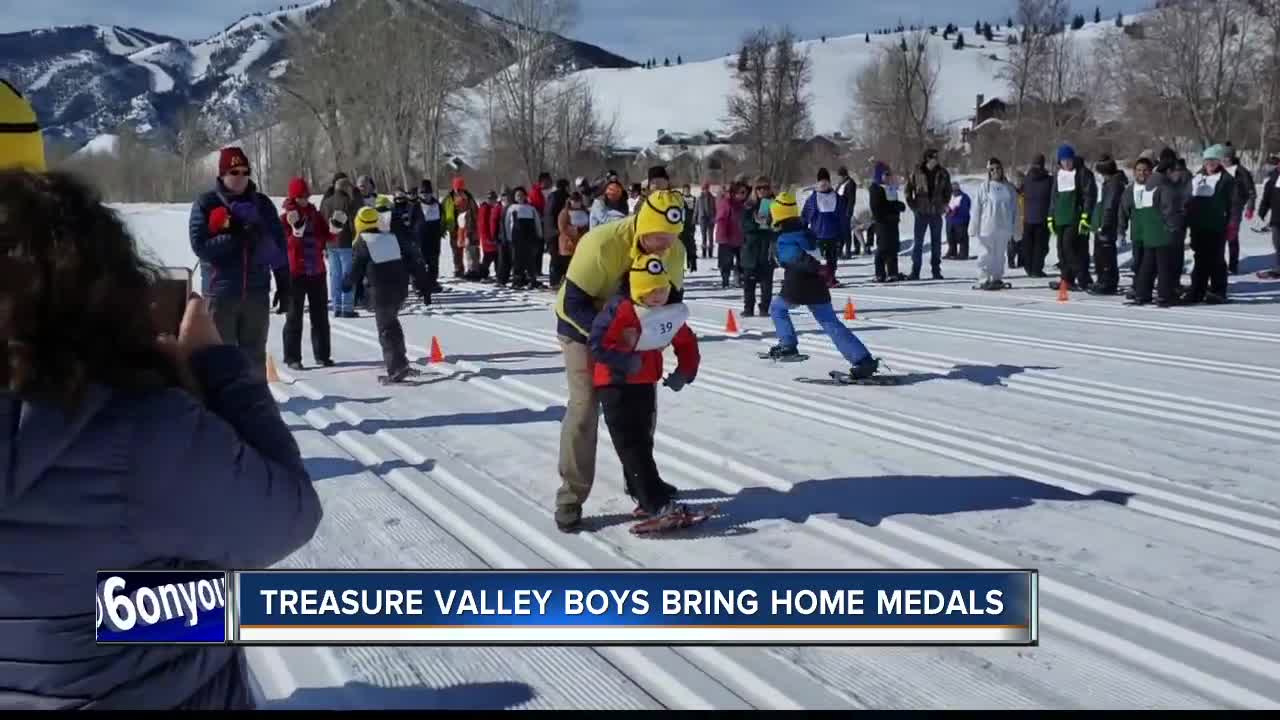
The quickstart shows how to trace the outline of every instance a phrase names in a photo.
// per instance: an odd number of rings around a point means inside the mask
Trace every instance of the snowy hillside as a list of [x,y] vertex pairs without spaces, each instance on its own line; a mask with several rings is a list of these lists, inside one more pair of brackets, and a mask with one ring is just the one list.
[[[31,98],[50,135],[79,146],[126,123],[144,136],[172,128],[179,110],[194,108],[215,132],[234,137],[260,124],[259,115],[273,94],[272,81],[288,71],[287,37],[301,27],[323,27],[336,0],[317,0],[275,11],[248,15],[207,39],[191,42],[134,29],[109,26],[64,27],[0,34],[0,73]],[[404,6],[429,18],[462,17],[491,36],[487,42],[502,43],[502,22],[459,0],[413,0]],[[626,67],[634,63],[591,45],[562,38],[559,47],[563,61],[573,68]]]
[[[380,387],[381,357],[372,317],[331,321],[336,368],[315,370],[304,338],[305,372],[284,372],[279,345],[281,316],[272,316],[270,347],[283,381],[271,386],[324,501],[325,517],[314,539],[281,566],[301,568],[1036,568],[1041,572],[1041,644],[1034,648],[782,648],[332,647],[254,648],[248,651],[258,693],[270,708],[536,708],[540,709],[853,708],[1280,708],[1280,618],[1271,599],[1280,591],[1280,494],[1273,479],[1280,414],[1269,402],[1280,384],[1280,283],[1257,281],[1251,273],[1274,261],[1268,237],[1243,228],[1242,275],[1231,279],[1232,306],[1157,309],[1075,294],[1062,306],[1042,281],[1010,271],[1015,290],[973,292],[974,262],[945,261],[945,281],[873,286],[868,257],[842,262],[836,304],[854,299],[858,318],[847,323],[905,382],[894,388],[824,388],[795,382],[842,366],[836,351],[804,313],[796,313],[804,364],[772,364],[755,356],[775,340],[768,318],[737,318],[741,332],[725,332],[726,312],[742,310],[740,290],[721,290],[713,261],[701,260],[685,289],[703,360],[696,381],[678,395],[659,387],[658,465],[691,503],[719,502],[724,515],[671,539],[638,539],[627,532],[631,507],[606,430],[600,430],[596,487],[586,508],[590,533],[563,536],[552,523],[560,424],[567,390],[548,293],[523,294],[462,282],[427,311],[413,304],[401,317],[411,357],[426,374],[415,387]],[[185,206],[122,206],[131,228],[166,261],[190,264]],[[423,364],[433,336],[447,355],[443,365]],[[903,217],[903,269],[909,269],[911,216]]]
[[[727,97],[735,88],[732,71],[738,56],[732,55],[712,60],[650,69],[589,69],[576,74],[587,81],[595,93],[604,118],[616,115],[620,145],[640,148],[655,142],[660,130],[672,133],[724,132]],[[994,28],[994,43],[966,31],[966,48],[954,50],[954,35],[945,41],[940,33],[928,39],[939,69],[937,118],[958,138],[960,128],[967,125],[976,108],[979,93],[989,99],[1005,95],[1006,82],[998,77],[1002,62],[1009,54],[1004,28]],[[897,47],[903,35],[871,35],[869,44],[864,33],[802,42],[797,45],[811,55],[813,71],[809,90],[812,101],[812,117],[816,133],[849,132],[846,120],[852,109],[853,78],[887,47]],[[1083,48],[1119,30],[1110,19],[1068,33]],[[483,130],[476,125],[471,138],[472,151],[481,140]],[[473,117],[484,118],[479,97],[474,99]],[[1126,18],[1126,24],[1133,22],[1137,16]]]

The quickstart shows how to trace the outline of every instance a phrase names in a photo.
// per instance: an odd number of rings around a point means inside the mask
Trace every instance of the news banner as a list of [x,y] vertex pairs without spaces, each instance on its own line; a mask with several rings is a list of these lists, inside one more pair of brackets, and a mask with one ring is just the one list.
[[98,571],[96,596],[97,640],[100,644],[409,645],[1032,645],[1038,644],[1038,576],[1036,570],[850,571],[621,570],[320,571]]

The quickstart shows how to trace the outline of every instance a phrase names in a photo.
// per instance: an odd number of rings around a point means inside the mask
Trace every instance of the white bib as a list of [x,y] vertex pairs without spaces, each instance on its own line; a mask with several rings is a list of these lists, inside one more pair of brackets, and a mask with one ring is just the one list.
[[1148,191],[1146,188],[1140,185],[1135,185],[1134,192],[1134,201],[1135,209],[1147,209],[1153,207],[1153,203],[1155,191],[1153,190]]
[[1228,166],[1224,165],[1223,167],[1227,173],[1228,173],[1234,178],[1236,175],[1236,171],[1239,166]]
[[572,210],[570,213],[570,219],[572,224],[576,227],[583,227],[589,225],[589,213],[582,210]]
[[832,213],[836,211],[839,196],[834,192],[825,193],[819,192],[816,195],[816,202],[817,208],[820,213]]
[[895,202],[899,199],[898,193],[899,191],[897,186],[886,186],[885,188],[886,198],[888,201]]
[[641,333],[635,348],[636,352],[662,349],[670,345],[675,335],[688,320],[689,312],[686,304],[678,303],[652,308],[636,305],[635,310],[641,325]]
[[1193,177],[1192,188],[1194,197],[1212,197],[1216,191],[1216,187],[1221,178],[1221,174],[1209,175],[1197,175]]
[[1277,178],[1275,183],[1275,187],[1280,188],[1280,173],[1277,173]]
[[1060,169],[1057,173],[1057,188],[1059,192],[1073,192],[1076,188],[1076,174],[1074,170],[1070,171]]
[[948,207],[954,209],[958,208],[961,202],[961,196],[953,196],[949,203]]
[[464,211],[457,215],[457,224],[459,228],[464,229],[467,227],[467,217],[468,213]]
[[441,211],[438,203],[433,203],[429,204],[423,203],[422,208],[423,214],[426,221],[431,222],[439,221],[441,217]]
[[396,261],[401,259],[400,245],[395,235],[387,233],[364,233],[362,237],[368,248],[373,262],[379,264],[387,262]]

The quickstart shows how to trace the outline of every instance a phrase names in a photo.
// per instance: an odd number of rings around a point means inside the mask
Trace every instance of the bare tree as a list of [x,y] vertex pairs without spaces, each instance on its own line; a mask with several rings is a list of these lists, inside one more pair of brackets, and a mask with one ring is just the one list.
[[181,163],[181,188],[184,194],[190,193],[191,189],[192,160],[198,154],[208,151],[210,144],[209,134],[202,124],[199,109],[189,105],[179,110],[174,122],[174,146]]
[[1062,34],[1054,35],[1039,29],[1044,28],[1060,28],[1066,21],[1069,10],[1069,0],[1017,0],[1016,11],[1016,23],[1022,27],[1023,41],[1011,47],[998,76],[1008,84],[1014,112],[1014,129],[1011,149],[1013,158],[1019,157],[1021,137],[1026,129],[1024,123],[1029,101],[1034,95],[1037,77],[1043,75],[1043,67],[1054,51],[1055,45],[1054,38],[1064,38]]
[[1259,92],[1261,106],[1259,136],[1259,151],[1265,153],[1268,149],[1268,142],[1280,139],[1280,56],[1280,0],[1251,0],[1251,3],[1261,19],[1265,28],[1265,39],[1267,51],[1259,54],[1252,66],[1254,83]]
[[812,77],[812,63],[807,53],[796,51],[796,35],[788,27],[777,31],[762,29],[746,37],[740,58],[731,66],[738,87],[727,101],[728,117],[727,122],[732,131],[744,134],[757,169],[770,177],[785,182],[790,176],[795,153],[795,142],[812,132],[808,87]]
[[854,94],[853,115],[861,120],[855,123],[855,135],[878,156],[890,159],[892,163],[902,166],[932,142],[936,118],[937,84],[940,70],[937,59],[930,50],[927,32],[918,31],[902,44],[883,47],[879,58],[854,76]]

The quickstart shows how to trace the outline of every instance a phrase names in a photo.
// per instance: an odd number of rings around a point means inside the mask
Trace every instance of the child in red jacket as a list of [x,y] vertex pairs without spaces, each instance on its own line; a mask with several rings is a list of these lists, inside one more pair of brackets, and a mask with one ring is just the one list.
[[671,302],[672,283],[661,258],[655,255],[637,257],[620,292],[594,319],[590,340],[594,364],[594,381],[612,441],[624,470],[628,494],[638,501],[636,517],[649,517],[631,529],[636,534],[685,527],[706,519],[674,501],[674,489],[662,481],[654,457],[653,431],[656,426],[656,385],[663,377],[663,350],[669,345],[674,347],[679,365],[662,383],[676,392],[695,379],[700,360],[696,337],[686,324],[688,309],[681,301]]
[[301,351],[302,326],[304,305],[309,305],[313,357],[317,365],[332,367],[330,331],[328,316],[328,289],[325,260],[325,251],[335,240],[328,223],[315,205],[310,202],[310,190],[304,179],[296,177],[290,181],[281,221],[286,230],[288,258],[291,278],[286,306],[287,314],[283,332],[284,359],[286,366],[295,371],[303,370]]

